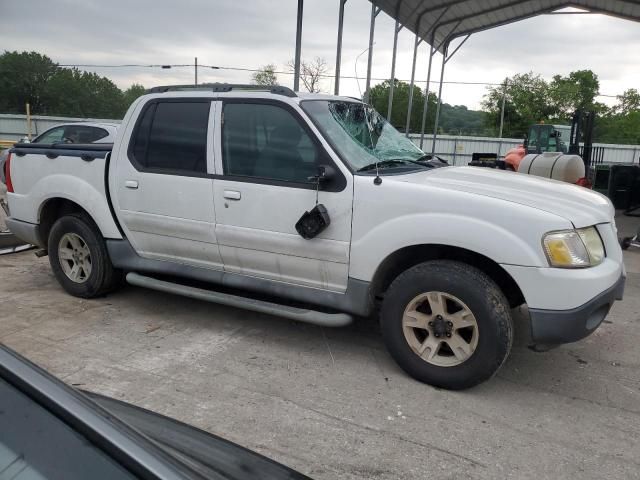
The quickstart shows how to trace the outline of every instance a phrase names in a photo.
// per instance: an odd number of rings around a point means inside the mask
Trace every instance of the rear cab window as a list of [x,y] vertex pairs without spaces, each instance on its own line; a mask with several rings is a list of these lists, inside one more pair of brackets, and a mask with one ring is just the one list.
[[159,101],[150,101],[144,109],[133,132],[129,147],[129,159],[137,170],[147,172],[180,175],[207,175],[207,134],[209,114],[211,104],[210,100],[194,101]]

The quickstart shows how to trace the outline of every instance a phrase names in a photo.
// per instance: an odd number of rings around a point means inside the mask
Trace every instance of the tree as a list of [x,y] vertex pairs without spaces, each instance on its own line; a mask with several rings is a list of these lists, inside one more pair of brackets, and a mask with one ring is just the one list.
[[[405,131],[409,97],[410,87],[408,83],[395,79],[394,82],[394,91],[392,111],[389,121],[398,130]],[[376,85],[370,89],[369,100],[370,104],[379,112],[386,117],[388,109],[388,103],[390,92],[391,80],[386,80],[381,83]],[[415,85],[413,91],[412,108],[410,126],[410,131],[416,132],[420,131],[424,99],[423,90]],[[430,92],[429,99],[430,101],[427,125],[433,126],[435,115],[436,96]]]
[[122,116],[132,103],[139,97],[145,94],[146,90],[144,86],[140,85],[141,84],[133,83],[128,89],[123,92],[123,106],[125,110],[122,112]]
[[620,104],[613,108],[617,112],[626,115],[636,111],[640,110],[640,94],[636,88],[627,89],[622,95],[617,96],[618,103]]
[[[328,66],[326,60],[321,57],[316,57],[313,61],[309,62],[302,60],[300,66],[300,79],[308,92],[313,93],[318,93],[322,91],[321,82],[323,78],[328,72]],[[293,59],[286,64],[290,72],[295,72],[295,63]]]
[[125,109],[123,92],[110,80],[93,73],[81,71],[76,68],[60,68],[49,82],[48,89],[50,101],[45,110],[47,114],[83,117],[114,118],[122,118]]
[[273,86],[278,85],[278,81],[276,73],[276,64],[267,64],[259,69],[259,71],[253,73],[252,78],[252,83],[256,85],[267,86]]
[[522,138],[527,131],[530,124],[547,120],[557,111],[551,105],[549,97],[549,84],[538,75],[530,72],[523,74],[517,74],[510,78],[506,78],[501,86],[488,88],[488,92],[484,97],[482,104],[483,108],[487,113],[487,126],[493,130],[494,134],[498,134],[503,96],[505,96],[505,120],[503,134],[506,137]]
[[44,113],[49,100],[47,89],[49,83],[58,70],[58,66],[47,57],[36,52],[11,52],[5,51],[0,57],[0,111],[10,113],[25,113],[25,103],[29,103],[33,113]]
[[599,81],[597,75],[590,70],[581,70],[572,72],[566,77],[555,75],[549,85],[549,100],[551,104],[556,110],[554,113],[557,118],[564,119],[570,118],[574,111],[578,109],[585,111],[601,110],[600,104],[596,104],[595,99],[599,92]]

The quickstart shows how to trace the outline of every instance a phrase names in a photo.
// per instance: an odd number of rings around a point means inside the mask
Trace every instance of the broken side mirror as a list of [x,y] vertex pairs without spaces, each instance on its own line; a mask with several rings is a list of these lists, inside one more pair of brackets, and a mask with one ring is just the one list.
[[318,166],[316,174],[308,178],[309,181],[319,186],[320,184],[328,182],[335,178],[336,174],[335,168],[332,166],[323,164]]
[[296,230],[303,238],[308,240],[315,237],[330,225],[330,217],[326,208],[323,204],[318,203],[318,194],[321,184],[329,181],[335,177],[336,173],[335,168],[329,165],[319,165],[317,171],[316,175],[309,177],[308,180],[316,185],[316,204],[313,209],[304,213],[297,222],[295,226]]

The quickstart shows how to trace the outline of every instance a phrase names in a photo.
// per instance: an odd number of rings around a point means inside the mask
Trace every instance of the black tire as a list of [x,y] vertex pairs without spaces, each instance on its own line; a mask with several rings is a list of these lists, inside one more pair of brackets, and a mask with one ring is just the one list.
[[631,245],[631,244],[633,237],[626,237],[622,239],[620,243],[622,250],[627,250]]
[[[454,390],[469,388],[488,380],[495,374],[507,358],[513,342],[513,324],[508,301],[496,284],[483,272],[469,265],[457,261],[437,260],[419,264],[402,273],[394,280],[385,294],[381,311],[381,328],[384,341],[392,357],[407,374],[420,381],[438,387]],[[465,303],[474,317],[477,327],[477,337],[475,349],[462,363],[452,366],[439,366],[422,359],[411,347],[404,333],[403,316],[407,307],[416,297],[427,292],[441,292],[455,297]],[[446,354],[451,349],[435,348],[439,355],[441,350]]]
[[[118,288],[123,282],[123,272],[113,267],[107,251],[105,242],[98,228],[90,218],[83,214],[71,214],[59,218],[51,228],[48,239],[48,251],[50,264],[56,278],[65,291],[74,296],[84,298],[91,298],[103,295]],[[86,245],[90,253],[91,273],[81,282],[74,282],[64,271],[59,258],[59,244],[65,234],[76,234]]]

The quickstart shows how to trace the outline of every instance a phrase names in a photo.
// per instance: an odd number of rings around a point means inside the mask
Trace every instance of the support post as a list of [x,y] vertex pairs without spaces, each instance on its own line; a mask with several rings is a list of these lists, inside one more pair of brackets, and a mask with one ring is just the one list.
[[372,2],[370,25],[368,53],[367,73],[364,97],[363,101],[364,100],[367,104],[369,101],[369,94],[371,79],[372,62],[373,52],[373,45],[375,25],[375,20],[377,16],[381,9],[375,6],[376,5]]
[[445,46],[444,51],[441,70],[439,87],[437,107],[436,111],[436,115],[434,123],[434,127],[432,143],[432,155],[435,154],[435,150],[437,134],[441,105],[442,96],[443,82],[445,67],[447,59],[448,43]]
[[197,86],[198,84],[198,59],[199,58],[195,57],[194,62],[195,72],[194,85]]
[[[430,79],[432,67],[432,63],[433,55],[436,53],[431,45],[429,47],[429,53],[428,68],[426,84],[425,88],[423,112],[421,126],[420,145],[420,149],[424,148],[423,147],[424,138],[428,108],[428,101],[429,95]],[[433,35],[432,39],[431,43],[433,43]]]
[[31,115],[30,104],[26,102],[26,110],[27,130],[27,138],[28,138],[30,142],[32,138],[32,120]]
[[392,110],[393,104],[394,86],[395,82],[395,71],[397,52],[397,44],[399,31],[402,29],[402,26],[397,19],[395,23],[392,57],[392,60],[390,82],[390,87],[388,103],[387,121],[391,121]]
[[499,138],[502,138],[503,134],[504,118],[505,109],[506,93],[506,84],[505,82],[501,104],[501,114],[500,121],[499,134]]
[[[416,34],[413,56],[411,80],[410,84],[408,105],[406,129],[405,135],[409,137],[409,131],[413,98],[413,90],[415,77],[415,73],[417,53],[417,48],[423,39],[419,39],[418,33],[422,18],[430,9],[428,8],[418,15],[415,28]],[[436,26],[433,32],[438,28],[438,23],[449,10],[449,6],[445,6],[433,24]]]
[[[443,60],[441,71],[438,99],[436,114],[434,125],[434,129],[432,145],[432,154],[436,153],[435,152],[435,144],[437,136],[437,132],[441,107],[442,95],[443,81],[445,66],[448,61],[454,56],[471,35],[472,34],[467,34],[465,38],[461,41],[451,54],[448,53],[449,46],[450,42],[450,38],[445,39],[444,47]],[[460,23],[459,21],[456,25],[456,29]]]
[[304,0],[298,0],[297,13],[296,41],[295,47],[294,70],[294,91],[299,91],[300,70],[301,54],[302,23],[303,17],[303,6]]
[[337,44],[335,73],[334,92],[335,95],[339,95],[340,74],[341,64],[342,38],[343,34],[344,14],[344,10],[345,4],[347,0],[339,0],[339,12],[338,33]]
[[505,79],[505,82],[503,90],[503,94],[501,104],[501,114],[500,118],[499,137],[500,141],[499,142],[497,155],[499,157],[501,153],[503,132],[505,108],[507,83]]
[[405,131],[405,135],[409,138],[411,115],[412,111],[413,95],[413,91],[415,78],[415,74],[417,54],[418,47],[421,42],[417,33],[415,36],[414,47],[412,65],[411,77],[409,91],[408,107],[407,114]]

